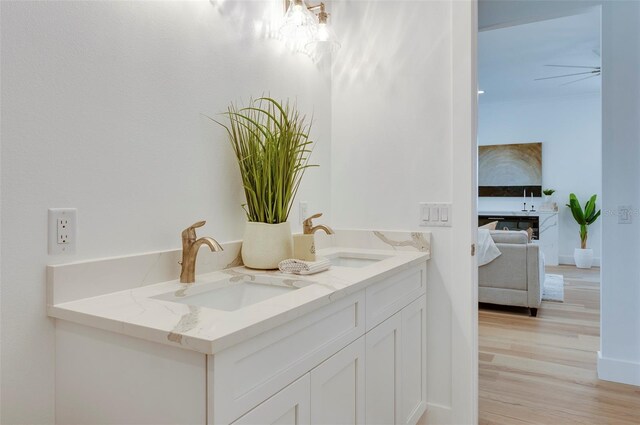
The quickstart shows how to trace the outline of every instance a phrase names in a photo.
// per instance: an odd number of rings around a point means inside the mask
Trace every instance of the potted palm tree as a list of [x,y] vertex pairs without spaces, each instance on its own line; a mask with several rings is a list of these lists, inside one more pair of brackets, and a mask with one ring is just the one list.
[[313,142],[308,138],[312,122],[298,112],[295,105],[280,102],[268,97],[262,97],[250,102],[248,107],[240,108],[232,103],[224,114],[228,120],[228,124],[217,123],[225,128],[238,163],[246,200],[243,206],[248,221],[246,225],[241,253],[244,264],[248,267],[258,269],[276,269],[280,261],[292,257],[293,247],[291,228],[287,220],[295,197],[306,169],[313,166],[308,163]]
[[568,206],[571,210],[573,217],[580,227],[581,248],[576,248],[574,251],[574,258],[577,268],[591,268],[593,260],[593,249],[587,249],[588,230],[588,226],[594,223],[601,214],[601,210],[596,211],[596,201],[597,195],[594,194],[585,205],[584,210],[581,206],[575,194],[571,193]]

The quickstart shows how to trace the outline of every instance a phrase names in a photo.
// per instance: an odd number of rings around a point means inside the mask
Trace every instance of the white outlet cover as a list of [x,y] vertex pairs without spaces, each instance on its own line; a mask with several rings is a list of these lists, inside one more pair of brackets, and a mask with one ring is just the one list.
[[632,224],[634,211],[632,205],[626,205],[622,206],[618,206],[618,224]]
[[73,208],[52,208],[48,210],[48,251],[49,255],[72,255],[76,253],[77,237],[77,210]]
[[302,224],[305,219],[309,217],[309,212],[308,202],[306,201],[300,201],[299,204],[299,224]]

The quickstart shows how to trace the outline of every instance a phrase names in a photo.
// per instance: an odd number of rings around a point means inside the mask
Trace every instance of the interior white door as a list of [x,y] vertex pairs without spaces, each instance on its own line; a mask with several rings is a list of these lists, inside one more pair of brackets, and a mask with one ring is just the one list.
[[311,423],[321,425],[343,425],[365,424],[365,337],[363,336],[352,343],[322,363],[310,372],[311,384]]
[[233,425],[308,425],[310,422],[310,375],[306,374],[274,395],[234,422]]
[[366,424],[374,424],[387,425],[400,423],[400,409],[395,408],[400,398],[400,378],[401,372],[400,368],[401,356],[401,313],[398,312],[368,332],[365,337],[366,345]]
[[407,306],[400,312],[401,318],[401,351],[402,355],[401,366],[401,395],[398,407],[400,419],[397,423],[406,424],[415,424],[426,409],[427,393],[426,316],[426,296],[425,294]]

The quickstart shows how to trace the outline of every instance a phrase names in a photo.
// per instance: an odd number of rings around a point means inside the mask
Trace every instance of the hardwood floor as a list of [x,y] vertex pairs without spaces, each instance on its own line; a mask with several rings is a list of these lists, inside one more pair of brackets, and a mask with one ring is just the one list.
[[491,306],[481,306],[479,316],[479,424],[640,424],[640,388],[598,380],[596,373],[596,362],[599,345],[599,269],[582,270],[569,266],[547,267],[547,273],[563,274],[565,278],[565,303],[543,302],[536,318],[530,317],[526,309]]

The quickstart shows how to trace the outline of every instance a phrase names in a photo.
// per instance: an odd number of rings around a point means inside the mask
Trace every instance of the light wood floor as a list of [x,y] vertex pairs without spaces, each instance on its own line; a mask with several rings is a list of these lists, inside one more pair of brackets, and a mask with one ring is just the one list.
[[640,388],[598,380],[596,373],[596,362],[599,345],[599,269],[581,270],[568,266],[548,267],[547,273],[563,274],[565,278],[565,303],[543,302],[537,318],[529,317],[527,309],[509,308],[481,305],[479,316],[479,424],[640,424]]

